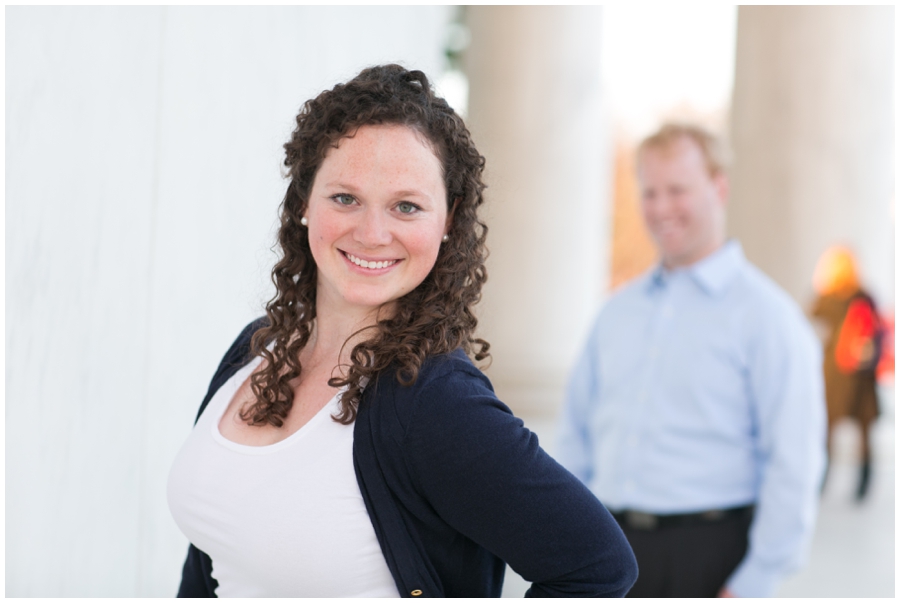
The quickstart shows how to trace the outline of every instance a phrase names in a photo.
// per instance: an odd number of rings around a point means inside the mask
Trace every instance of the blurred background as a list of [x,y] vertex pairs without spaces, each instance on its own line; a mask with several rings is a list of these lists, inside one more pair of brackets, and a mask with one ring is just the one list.
[[[425,71],[467,122],[487,163],[490,276],[479,311],[481,334],[492,343],[493,363],[487,371],[501,397],[535,430],[550,453],[565,380],[597,309],[612,289],[653,265],[656,256],[639,217],[632,157],[636,143],[666,119],[692,119],[728,137],[734,154],[728,231],[742,242],[746,255],[808,309],[814,298],[812,275],[820,254],[835,243],[853,249],[866,287],[891,325],[894,305],[894,7],[606,7],[6,7],[6,276],[5,355],[6,596],[172,596],[177,588],[187,543],[169,516],[165,493],[167,474],[223,352],[244,325],[259,314],[273,290],[269,283],[278,205],[283,195],[282,149],[302,102],[374,63],[396,62]],[[809,565],[781,586],[780,596],[894,596],[894,394],[892,364],[880,372],[881,415],[872,428],[875,470],[870,494],[861,504],[852,498],[860,431],[851,420],[837,425],[832,471],[824,493]],[[504,594],[519,596],[527,586],[510,572]]]

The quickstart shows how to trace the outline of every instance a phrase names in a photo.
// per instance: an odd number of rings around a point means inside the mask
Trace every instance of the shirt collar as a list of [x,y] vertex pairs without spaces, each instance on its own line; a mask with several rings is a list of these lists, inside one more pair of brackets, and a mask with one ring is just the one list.
[[688,275],[706,292],[711,295],[718,295],[724,292],[734,278],[740,271],[746,260],[741,246],[738,241],[732,239],[727,241],[716,251],[687,268],[671,271],[665,269],[661,262],[651,271],[648,283],[648,291],[664,287],[668,282],[674,273],[682,271]]

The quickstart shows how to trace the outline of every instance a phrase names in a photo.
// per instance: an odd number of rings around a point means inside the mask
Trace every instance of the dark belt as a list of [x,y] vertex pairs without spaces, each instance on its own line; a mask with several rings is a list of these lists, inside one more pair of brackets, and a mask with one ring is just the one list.
[[612,513],[613,516],[622,527],[638,530],[646,530],[650,531],[670,527],[715,523],[730,519],[743,518],[752,516],[754,509],[753,504],[734,508],[710,510],[701,512],[684,514],[667,514],[657,515],[638,511],[628,510]]

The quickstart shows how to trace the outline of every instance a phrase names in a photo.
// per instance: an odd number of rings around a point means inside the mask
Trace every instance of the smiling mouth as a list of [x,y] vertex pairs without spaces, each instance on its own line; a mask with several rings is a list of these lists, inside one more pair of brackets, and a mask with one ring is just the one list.
[[397,263],[399,260],[368,261],[357,257],[347,252],[342,252],[347,259],[355,265],[366,269],[375,270],[389,267]]
[[674,232],[678,232],[681,230],[681,226],[679,223],[672,221],[665,221],[655,224],[654,229],[657,232],[661,234],[668,234]]

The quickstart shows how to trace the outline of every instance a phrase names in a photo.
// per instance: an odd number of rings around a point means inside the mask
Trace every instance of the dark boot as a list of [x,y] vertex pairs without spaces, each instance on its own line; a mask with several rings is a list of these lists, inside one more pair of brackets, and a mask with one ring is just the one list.
[[870,485],[871,463],[870,459],[866,459],[861,466],[858,487],[856,495],[856,501],[862,501],[866,496]]

